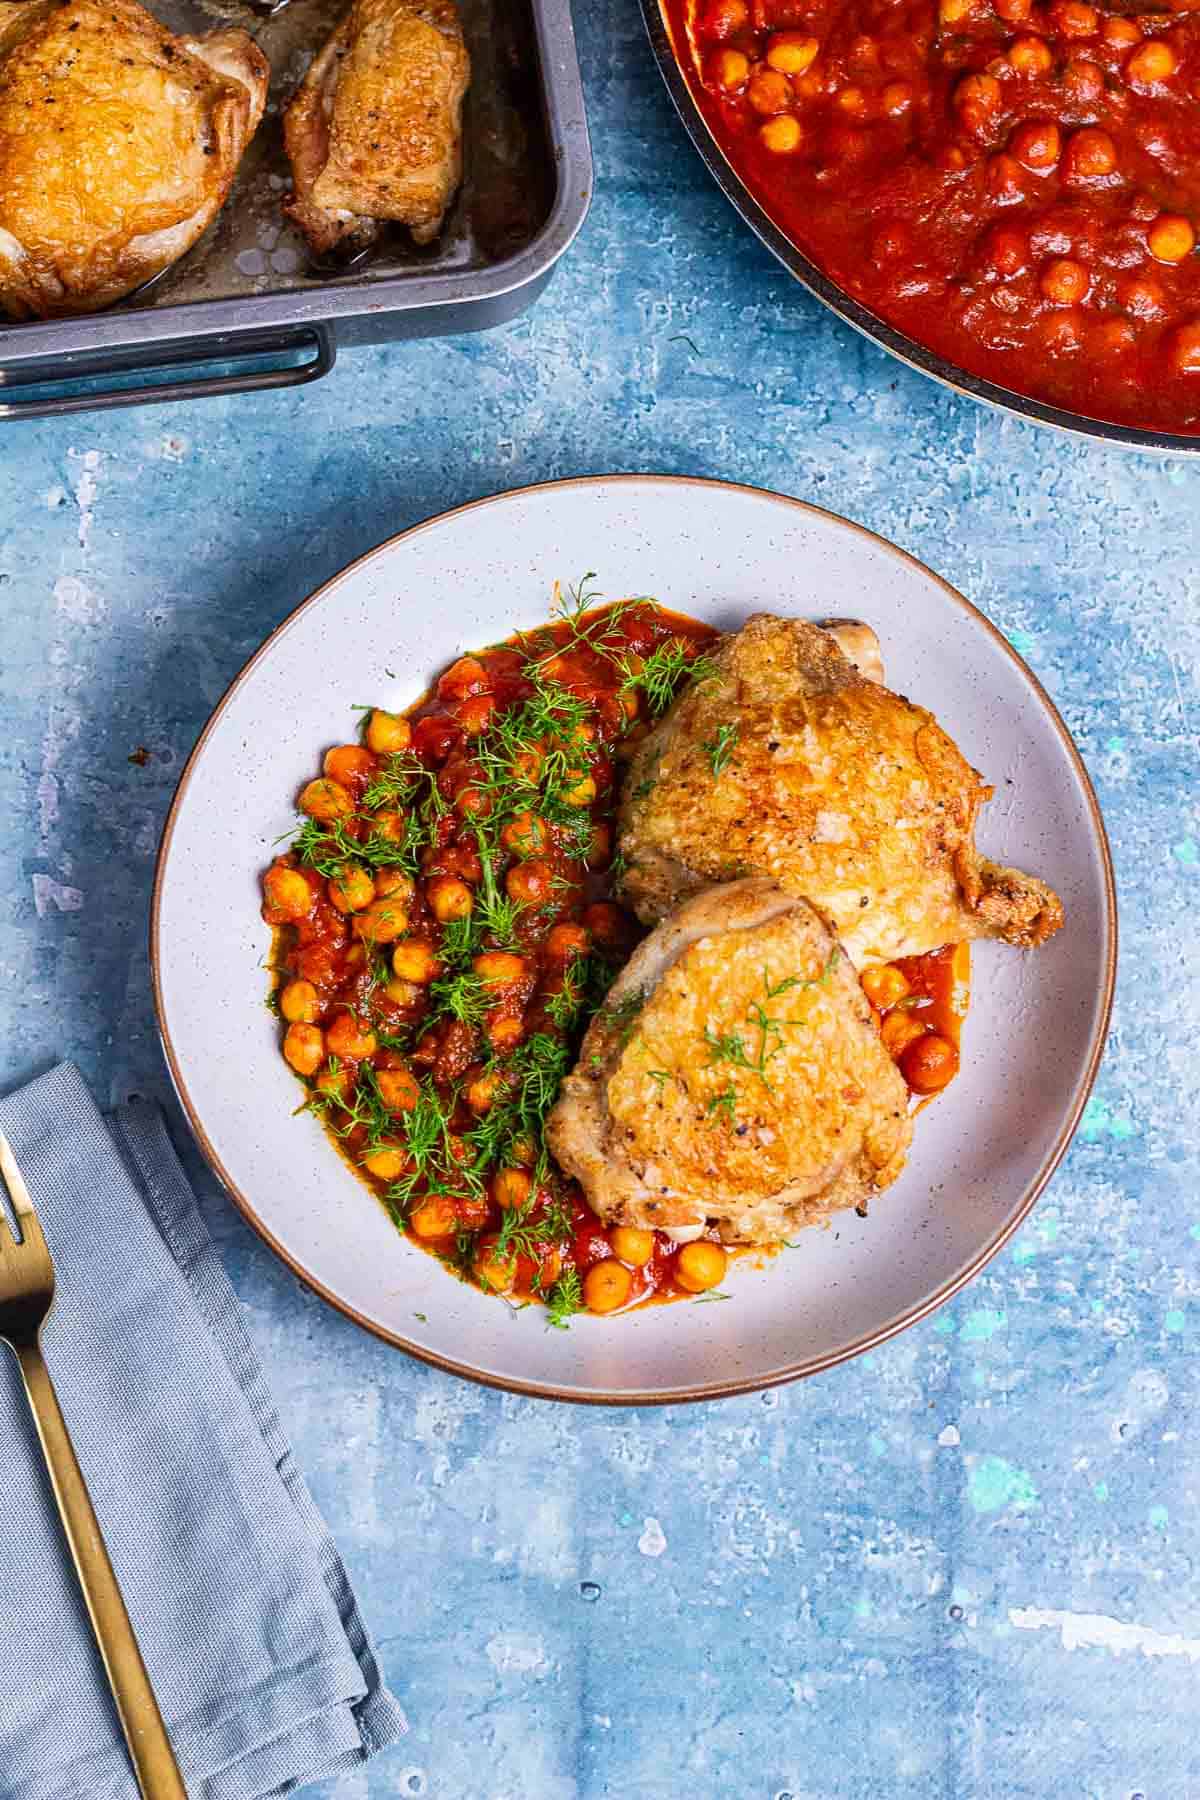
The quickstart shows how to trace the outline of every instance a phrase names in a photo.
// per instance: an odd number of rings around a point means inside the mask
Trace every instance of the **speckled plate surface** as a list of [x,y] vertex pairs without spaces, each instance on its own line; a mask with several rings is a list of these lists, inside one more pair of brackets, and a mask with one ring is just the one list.
[[[165,828],[155,884],[151,946],[158,1018],[174,1082],[206,1155],[251,1224],[314,1290],[370,1329],[441,1367],[530,1394],[603,1402],[682,1401],[753,1389],[827,1368],[915,1322],[975,1275],[1023,1219],[1063,1153],[1091,1087],[1107,1027],[1117,955],[1111,862],[1094,793],[1064,725],[1035,678],[986,618],[924,566],[862,528],[788,498],[727,484],[663,477],[607,477],[546,485],[475,503],[414,528],[358,560],[296,609],[247,664],[215,711],[186,767]],[[1065,900],[1067,925],[1047,947],[1029,956],[990,942],[973,948],[974,993],[958,1080],[920,1116],[907,1172],[863,1220],[850,1213],[762,1267],[732,1266],[726,1303],[683,1303],[549,1331],[539,1308],[517,1312],[457,1282],[398,1234],[372,1197],[341,1164],[313,1118],[295,1115],[297,1084],[278,1053],[277,1024],[267,1010],[259,874],[295,820],[291,801],[326,745],[350,734],[356,704],[407,705],[454,655],[545,619],[552,582],[591,570],[606,598],[642,593],[727,629],[755,610],[864,617],[879,632],[890,686],[929,706],[996,790],[979,835],[986,852],[1049,879]]]

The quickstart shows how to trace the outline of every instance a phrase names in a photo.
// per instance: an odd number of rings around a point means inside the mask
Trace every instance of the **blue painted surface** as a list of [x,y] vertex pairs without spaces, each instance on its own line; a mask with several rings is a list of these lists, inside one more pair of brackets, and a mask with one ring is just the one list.
[[181,762],[228,679],[263,636],[314,584],[385,535],[445,506],[512,485],[587,471],[659,469],[736,477],[814,500],[874,527],[932,564],[990,612],[1052,691],[1093,771],[1112,835],[1123,904],[1123,958],[1114,1036],[1083,1128],[1053,1186],[1014,1246],[953,1307],[874,1355],[797,1389],[651,1415],[578,1411],[494,1395],[424,1369],[361,1334],[301,1290],[205,1183],[206,1206],[313,1486],[335,1528],[413,1726],[407,1744],[325,1795],[469,1800],[675,1800],[675,1796],[1185,1800],[1200,1797],[1200,1592],[1195,1411],[1200,1314],[1195,895],[1200,866],[1196,737],[1200,466],[1130,458],[1023,426],[942,391],[851,334],[796,288],[733,218],[689,151],[653,70],[632,3],[590,0],[577,13],[600,183],[589,224],[539,308],[497,334],[345,355],[331,379],[302,392],[5,428],[0,443],[0,808],[8,874],[0,907],[0,1080],[13,1082],[67,1051],[104,1099],[166,1088],[147,985],[146,913],[157,835]]

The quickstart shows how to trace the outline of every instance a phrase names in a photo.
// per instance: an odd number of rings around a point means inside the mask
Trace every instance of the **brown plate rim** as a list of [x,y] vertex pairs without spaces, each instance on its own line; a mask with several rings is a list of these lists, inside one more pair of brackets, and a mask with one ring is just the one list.
[[[761,1391],[820,1373],[877,1347],[928,1316],[967,1286],[1011,1238],[1028,1215],[1065,1154],[1095,1082],[1110,1023],[1117,968],[1118,924],[1115,880],[1108,837],[1091,778],[1061,715],[1040,681],[990,619],[952,585],[916,557],[870,529],[822,507],[754,485],[715,478],[628,472],[559,479],[501,491],[431,516],[390,537],[348,563],[287,614],[239,669],[210,715],[184,765],[163,827],[156,862],[149,921],[149,954],[157,1027],[175,1093],[204,1157],[247,1223],[302,1283],[351,1321],[433,1368],[524,1397],[594,1405],[672,1405],[725,1398]],[[296,619],[325,599],[359,567],[416,534],[506,500],[567,488],[619,487],[624,484],[715,488],[764,498],[844,526],[923,573],[992,637],[1028,682],[1060,738],[1085,795],[1102,861],[1105,893],[1105,972],[1103,997],[1086,1066],[1061,1129],[1035,1178],[1028,1184],[1012,1216],[963,1269],[915,1307],[839,1349],[789,1365],[762,1378],[742,1377],[700,1383],[663,1394],[652,1390],[574,1392],[544,1383],[507,1380],[435,1353],[358,1312],[297,1263],[268,1228],[223,1165],[190,1098],[174,1047],[164,1005],[159,951],[163,884],[176,822],[193,773],[232,696]]]

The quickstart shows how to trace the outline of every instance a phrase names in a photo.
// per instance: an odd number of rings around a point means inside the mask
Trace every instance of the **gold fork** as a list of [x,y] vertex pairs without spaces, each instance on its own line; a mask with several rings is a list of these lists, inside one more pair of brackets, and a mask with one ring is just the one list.
[[40,1347],[40,1331],[54,1301],[55,1269],[32,1203],[8,1143],[0,1132],[0,1171],[21,1233],[16,1240],[0,1204],[0,1339],[6,1340],[18,1361],[66,1536],[111,1687],[141,1793],[148,1800],[188,1800],[184,1786]]

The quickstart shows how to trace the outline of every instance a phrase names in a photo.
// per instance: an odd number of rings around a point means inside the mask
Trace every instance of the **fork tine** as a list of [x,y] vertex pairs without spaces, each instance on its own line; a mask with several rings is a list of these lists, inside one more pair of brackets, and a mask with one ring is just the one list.
[[14,1209],[18,1212],[34,1213],[33,1204],[9,1143],[3,1132],[0,1132],[0,1175],[2,1175]]
[[45,1241],[37,1215],[23,1177],[18,1167],[12,1150],[4,1134],[0,1131],[0,1172],[25,1242],[45,1248]]

